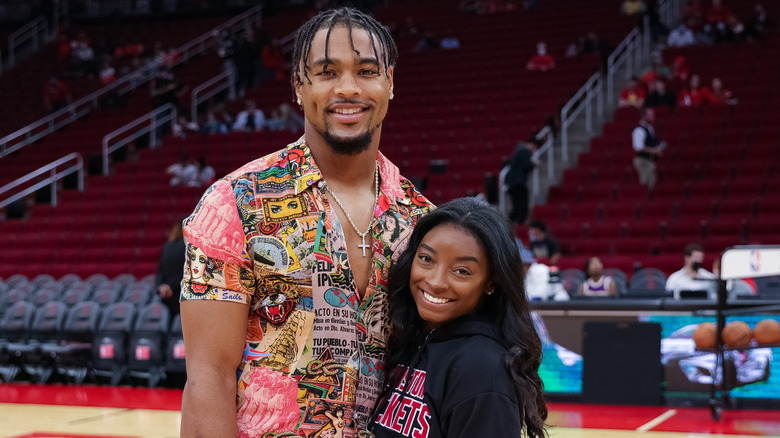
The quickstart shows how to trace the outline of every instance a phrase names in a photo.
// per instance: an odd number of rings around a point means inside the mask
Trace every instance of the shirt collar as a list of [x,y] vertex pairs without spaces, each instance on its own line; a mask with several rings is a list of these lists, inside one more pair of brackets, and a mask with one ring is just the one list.
[[[320,183],[323,179],[321,172],[314,160],[303,136],[299,140],[287,146],[282,157],[291,175],[295,180],[295,192],[297,196],[311,186]],[[410,202],[401,185],[401,177],[399,169],[380,152],[377,152],[377,163],[379,167],[381,182],[380,189],[381,195],[406,205]]]

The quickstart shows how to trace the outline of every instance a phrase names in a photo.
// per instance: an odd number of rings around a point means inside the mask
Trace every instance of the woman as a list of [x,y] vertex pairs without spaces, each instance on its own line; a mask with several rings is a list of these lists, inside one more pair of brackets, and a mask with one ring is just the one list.
[[434,438],[518,436],[525,427],[527,437],[545,437],[546,406],[542,393],[542,382],[538,374],[542,349],[540,340],[534,328],[523,289],[522,263],[508,220],[499,211],[474,197],[450,201],[421,219],[411,235],[408,248],[391,268],[388,298],[390,302],[389,318],[394,329],[389,341],[384,391],[374,411],[371,426],[376,438],[415,436]]
[[616,294],[616,285],[611,277],[603,275],[603,264],[598,257],[590,257],[585,263],[583,271],[587,279],[578,287],[578,295],[585,296],[610,296],[614,297]]

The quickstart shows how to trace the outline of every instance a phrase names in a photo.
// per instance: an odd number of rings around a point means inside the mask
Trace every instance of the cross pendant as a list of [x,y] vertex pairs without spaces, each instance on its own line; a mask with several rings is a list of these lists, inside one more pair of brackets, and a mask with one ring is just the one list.
[[363,243],[358,245],[359,248],[362,248],[362,253],[363,257],[366,257],[366,248],[370,248],[370,245],[367,245],[365,241],[366,235],[362,235],[364,236],[361,236],[362,242]]

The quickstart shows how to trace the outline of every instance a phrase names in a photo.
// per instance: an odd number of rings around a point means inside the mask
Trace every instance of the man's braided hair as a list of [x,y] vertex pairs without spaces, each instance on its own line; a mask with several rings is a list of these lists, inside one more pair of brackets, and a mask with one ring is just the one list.
[[[326,61],[330,61],[328,49],[330,34],[334,27],[344,26],[349,29],[350,42],[352,50],[360,56],[360,52],[353,46],[352,33],[355,28],[366,30],[369,36],[374,54],[379,62],[380,68],[384,68],[385,75],[389,77],[389,68],[394,67],[398,56],[398,49],[389,31],[371,16],[353,8],[346,7],[321,12],[307,22],[300,28],[296,37],[292,60],[293,64],[292,83],[293,87],[303,84],[303,77],[311,84],[308,74],[310,68],[308,61],[311,46],[316,33],[321,29],[327,28],[325,55]],[[327,62],[322,68],[327,69]]]

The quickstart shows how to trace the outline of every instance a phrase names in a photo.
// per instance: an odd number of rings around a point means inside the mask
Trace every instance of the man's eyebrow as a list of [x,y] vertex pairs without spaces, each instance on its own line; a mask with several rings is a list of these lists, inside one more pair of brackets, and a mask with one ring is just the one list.
[[[311,65],[314,67],[316,67],[335,64],[334,59],[326,58],[322,57],[324,58],[319,58],[313,61]],[[370,64],[379,66],[380,64],[378,59],[374,57],[365,57],[359,59],[357,63],[360,65],[366,64]]]

